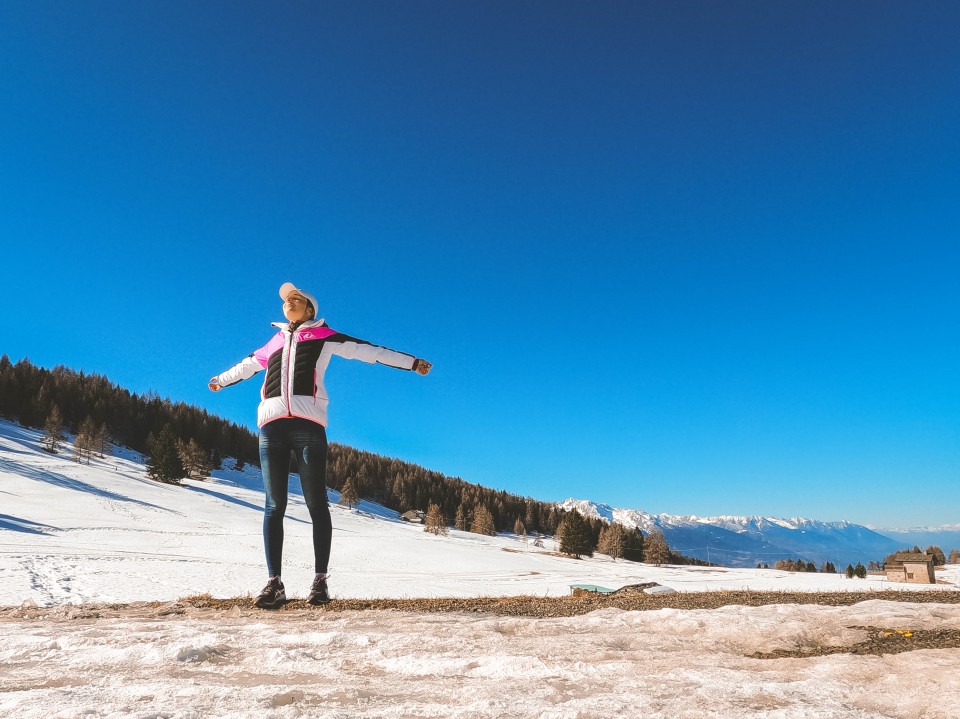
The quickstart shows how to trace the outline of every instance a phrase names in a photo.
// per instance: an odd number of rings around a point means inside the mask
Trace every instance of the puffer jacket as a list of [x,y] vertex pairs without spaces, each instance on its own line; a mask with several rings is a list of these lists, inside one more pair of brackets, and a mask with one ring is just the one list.
[[372,364],[377,363],[403,370],[412,370],[416,361],[415,357],[339,333],[327,326],[323,319],[303,322],[292,332],[287,323],[272,323],[280,330],[267,344],[215,378],[224,387],[239,383],[266,369],[258,412],[258,427],[279,418],[299,417],[327,425],[328,396],[323,383],[323,377],[332,356],[356,359]]

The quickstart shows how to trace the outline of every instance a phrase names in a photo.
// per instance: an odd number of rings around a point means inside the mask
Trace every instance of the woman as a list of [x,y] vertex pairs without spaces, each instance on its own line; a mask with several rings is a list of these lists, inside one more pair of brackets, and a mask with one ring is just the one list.
[[327,585],[332,528],[325,482],[327,444],[326,433],[328,397],[323,382],[323,377],[332,355],[385,365],[426,375],[432,369],[429,362],[336,332],[317,316],[317,302],[313,295],[286,281],[279,290],[287,323],[273,323],[280,330],[267,344],[228,370],[210,379],[209,388],[215,392],[266,371],[258,413],[260,459],[265,489],[263,532],[269,582],[256,599],[256,607],[274,608],[287,601],[281,575],[283,520],[287,502],[290,453],[295,452],[305,502],[312,520],[316,573],[307,599],[312,605],[330,602]]

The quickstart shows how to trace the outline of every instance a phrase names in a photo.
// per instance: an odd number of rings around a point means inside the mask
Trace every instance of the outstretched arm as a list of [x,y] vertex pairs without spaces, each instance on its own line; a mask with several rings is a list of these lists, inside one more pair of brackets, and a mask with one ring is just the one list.
[[349,359],[357,359],[372,364],[377,363],[400,369],[415,371],[422,375],[427,375],[432,366],[428,361],[384,347],[378,346],[364,340],[338,333],[327,338],[326,345],[331,353]]
[[208,385],[210,390],[216,392],[223,388],[237,383],[250,378],[265,368],[254,353],[245,358],[240,362],[224,372],[220,374],[210,378]]

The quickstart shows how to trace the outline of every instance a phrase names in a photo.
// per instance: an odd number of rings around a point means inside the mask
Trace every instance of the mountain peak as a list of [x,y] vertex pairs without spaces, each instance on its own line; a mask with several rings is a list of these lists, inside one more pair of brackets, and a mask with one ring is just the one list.
[[684,554],[731,566],[752,566],[759,562],[774,563],[777,559],[800,558],[817,563],[828,561],[838,564],[879,561],[897,548],[898,542],[868,528],[845,521],[828,522],[802,517],[781,518],[776,517],[726,515],[713,516],[653,514],[643,510],[616,508],[589,500],[570,498],[557,505],[565,511],[576,510],[586,517],[601,519],[608,523],[616,522],[628,528],[638,528],[647,534],[655,530],[662,531],[671,547]]

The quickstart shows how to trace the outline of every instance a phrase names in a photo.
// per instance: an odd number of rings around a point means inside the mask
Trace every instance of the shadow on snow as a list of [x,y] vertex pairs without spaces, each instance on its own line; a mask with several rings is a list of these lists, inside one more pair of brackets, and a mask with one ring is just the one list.
[[140,506],[170,512],[168,508],[134,499],[114,492],[96,487],[90,484],[53,471],[40,469],[26,464],[20,464],[0,459],[0,469],[23,477],[72,490],[79,491],[119,502],[127,502]]
[[58,528],[53,526],[40,523],[5,514],[0,514],[0,529],[7,529],[18,532],[34,534],[47,534],[46,529],[58,530]]

